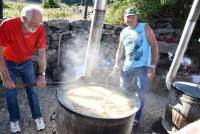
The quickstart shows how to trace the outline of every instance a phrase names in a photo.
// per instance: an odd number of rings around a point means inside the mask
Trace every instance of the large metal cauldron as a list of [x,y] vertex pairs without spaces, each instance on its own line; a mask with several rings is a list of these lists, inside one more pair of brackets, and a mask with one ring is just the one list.
[[[71,89],[75,87],[80,87],[88,85],[96,85],[100,86],[105,87],[105,85],[101,84],[88,82],[89,83],[77,82],[78,83],[74,82],[73,83],[66,86],[59,90],[58,90],[57,94],[58,100],[61,106],[58,109],[58,118],[57,123],[58,133],[61,134],[131,134],[133,124],[135,115],[139,108],[139,102],[137,98],[132,94],[133,95],[127,95],[126,93],[128,99],[133,100],[130,102],[134,103],[134,107],[126,116],[122,116],[118,118],[113,117],[109,118],[101,117],[90,114],[84,111],[77,110],[76,106],[69,100],[65,100],[63,99],[67,99],[63,96]],[[93,98],[92,94],[89,94],[90,97],[86,97],[86,99],[91,99]],[[116,91],[124,94],[126,94],[120,91]],[[106,87],[110,89],[111,88],[107,86]]]
[[163,127],[169,132],[167,133],[173,133],[186,125],[200,118],[200,86],[196,84],[187,82],[183,82],[179,81],[173,83],[169,92],[168,99],[168,103],[167,103],[165,111],[162,122]]

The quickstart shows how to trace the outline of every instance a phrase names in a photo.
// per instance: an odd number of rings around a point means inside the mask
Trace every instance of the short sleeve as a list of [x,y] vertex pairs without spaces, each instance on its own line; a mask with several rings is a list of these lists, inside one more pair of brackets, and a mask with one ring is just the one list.
[[6,47],[9,41],[9,29],[5,21],[3,21],[0,25],[0,45]]
[[40,25],[38,32],[39,32],[37,38],[37,47],[40,48],[45,48],[46,46],[46,35],[45,30],[43,24],[41,27]]

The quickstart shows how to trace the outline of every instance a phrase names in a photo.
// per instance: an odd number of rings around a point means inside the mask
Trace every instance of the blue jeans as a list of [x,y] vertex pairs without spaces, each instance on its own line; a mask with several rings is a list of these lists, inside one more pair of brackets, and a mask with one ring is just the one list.
[[[32,61],[30,60],[24,62],[19,64],[16,64],[10,61],[6,60],[6,63],[10,77],[15,83],[16,81],[16,77],[18,73],[20,75],[23,82],[29,84],[37,83],[36,82],[36,80],[33,65]],[[18,103],[17,96],[17,89],[15,88],[13,89],[6,89],[6,100],[10,118],[10,121],[14,122],[18,120],[20,120],[20,116]],[[32,114],[32,118],[35,119],[42,117],[42,114],[40,109],[39,102],[35,87],[31,86],[33,87],[27,87],[26,90],[27,95]]]
[[135,89],[136,93],[139,98],[140,102],[140,106],[139,110],[136,114],[135,116],[135,120],[139,121],[141,117],[143,108],[144,107],[145,99],[145,95],[148,88],[148,79],[147,75],[148,67],[131,68],[124,67],[121,73],[120,82],[120,86],[125,89],[128,90],[130,90],[131,86],[132,81],[134,80]]

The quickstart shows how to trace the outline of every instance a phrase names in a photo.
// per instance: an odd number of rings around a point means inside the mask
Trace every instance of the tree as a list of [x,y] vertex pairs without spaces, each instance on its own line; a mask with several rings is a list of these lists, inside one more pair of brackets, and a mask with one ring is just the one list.
[[56,8],[60,7],[59,3],[60,5],[60,0],[43,0],[43,7],[46,8]]
[[0,19],[3,19],[3,0],[0,0]]
[[153,15],[158,12],[165,6],[167,5],[172,6],[176,3],[177,0],[111,0],[110,3],[107,18],[106,16],[107,22],[111,22],[117,24],[122,24],[123,22],[123,16],[124,10],[130,7],[134,7],[139,15],[141,20],[145,20],[146,21],[151,20]]
[[82,18],[87,19],[88,7],[88,0],[85,0],[85,4],[84,13],[84,17]]

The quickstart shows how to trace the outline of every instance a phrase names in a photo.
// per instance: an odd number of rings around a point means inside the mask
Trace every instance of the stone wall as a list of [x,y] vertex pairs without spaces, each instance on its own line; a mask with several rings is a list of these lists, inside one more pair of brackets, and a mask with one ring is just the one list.
[[[70,80],[80,75],[83,75],[83,69],[85,58],[88,40],[90,29],[91,22],[87,20],[79,20],[71,22],[67,20],[61,19],[59,20],[53,20],[45,22],[46,33],[47,37],[47,75],[54,81]],[[106,79],[103,77],[106,77],[114,64],[116,50],[118,46],[119,35],[123,27],[121,26],[115,26],[104,24],[100,48],[99,49],[99,55],[96,69],[100,78],[99,74],[102,74],[102,79]],[[159,48],[160,58],[158,67],[162,69],[168,70],[171,63],[167,58],[167,53],[170,51],[175,52],[181,35],[181,30],[173,28],[170,23],[165,20],[167,22],[161,21],[159,25],[159,21],[158,23],[153,25],[157,28],[153,28],[156,36]],[[199,69],[197,65],[196,70]],[[103,75],[101,71],[105,72]]]
[[[47,75],[55,81],[64,79],[67,80],[74,78],[79,75],[83,74],[83,67],[85,59],[86,52],[88,40],[90,29],[91,22],[87,20],[79,20],[71,22],[62,19],[60,20],[53,20],[45,22],[45,26],[47,38]],[[104,27],[99,52],[98,63],[97,68],[104,68],[113,66],[114,62],[114,59],[117,47],[118,46],[119,34],[123,27],[113,27],[115,26],[105,24]]]

